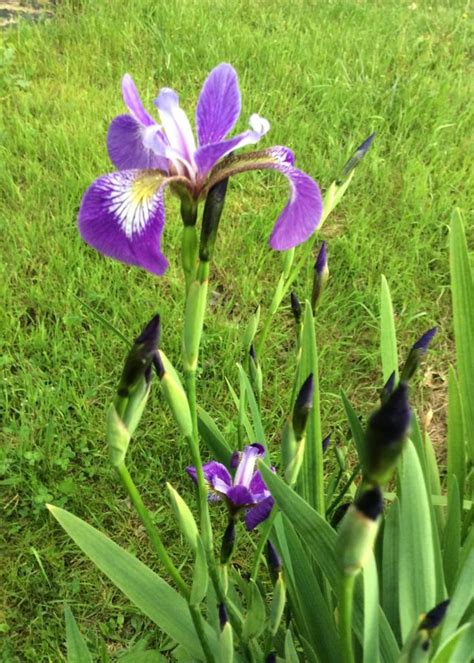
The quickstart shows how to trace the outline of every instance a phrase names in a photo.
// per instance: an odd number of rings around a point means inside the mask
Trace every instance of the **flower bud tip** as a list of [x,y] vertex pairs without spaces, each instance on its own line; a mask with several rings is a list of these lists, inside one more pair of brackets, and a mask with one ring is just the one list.
[[321,275],[325,269],[327,265],[327,252],[326,241],[323,241],[320,248],[318,255],[315,262],[314,268],[318,275]]
[[383,499],[380,487],[376,486],[375,487],[363,493],[355,503],[357,510],[368,518],[375,521],[379,517],[383,510]]
[[437,332],[437,327],[433,327],[422,335],[418,340],[412,347],[413,350],[421,350],[422,352],[426,352],[432,340]]

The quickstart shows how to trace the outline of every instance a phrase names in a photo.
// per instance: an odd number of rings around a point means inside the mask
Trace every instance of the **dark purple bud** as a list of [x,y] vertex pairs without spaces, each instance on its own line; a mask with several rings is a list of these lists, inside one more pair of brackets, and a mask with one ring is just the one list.
[[228,183],[228,179],[225,179],[213,186],[207,195],[203,213],[199,252],[200,260],[207,262],[211,259],[216,239],[220,219],[223,211]]
[[118,389],[118,395],[121,397],[127,397],[140,381],[143,377],[147,381],[150,377],[150,373],[149,369],[159,343],[160,333],[160,317],[157,313],[150,321],[135,340],[134,344],[127,356]]
[[427,613],[420,624],[419,629],[423,629],[432,630],[439,626],[439,625],[444,618],[448,607],[450,602],[449,599],[443,601],[436,606]]
[[379,409],[370,417],[366,434],[366,448],[364,474],[370,480],[382,484],[388,480],[402,450],[409,429],[411,418],[411,411],[408,398],[408,384],[401,382]]
[[383,500],[382,493],[379,487],[375,485],[375,487],[364,492],[354,503],[357,510],[371,520],[377,520],[383,510]]
[[234,451],[232,455],[230,461],[230,465],[231,469],[236,469],[238,466],[242,456],[242,452],[238,451]]
[[153,365],[155,369],[160,380],[162,379],[165,373],[165,369],[159,353],[160,352],[156,352],[153,358]]
[[327,242],[323,241],[320,248],[314,267],[315,271],[321,276],[327,265],[327,252],[326,243]]
[[401,374],[401,380],[406,381],[410,380],[415,373],[422,359],[426,354],[430,344],[437,331],[436,327],[433,328],[424,333],[412,347],[407,358]]
[[235,543],[236,533],[235,520],[231,517],[223,536],[221,548],[220,559],[222,564],[226,564],[229,560],[232,554],[234,547]]
[[297,324],[301,323],[302,315],[302,311],[300,302],[297,296],[293,291],[290,296],[292,313]]
[[314,383],[313,374],[311,373],[307,378],[301,387],[295,402],[293,413],[293,427],[296,439],[299,440],[303,437],[310,411],[313,405]]
[[351,172],[359,163],[364,157],[368,151],[377,133],[372,133],[355,151],[354,153],[344,166],[342,173],[343,178],[347,177]]
[[253,342],[250,346],[249,353],[251,360],[253,360],[254,364],[257,364],[257,357],[255,349]]
[[267,560],[271,577],[274,583],[282,569],[282,562],[280,557],[276,549],[271,540],[267,540]]
[[223,602],[221,602],[218,609],[219,613],[219,621],[221,630],[223,629],[228,622],[228,616],[227,611]]
[[380,397],[382,404],[385,403],[392,393],[395,385],[396,375],[395,371],[393,371],[386,382],[380,393]]
[[437,332],[437,327],[433,327],[422,335],[418,341],[413,345],[412,350],[420,350],[426,352],[432,340]]
[[324,454],[327,450],[330,444],[331,438],[331,433],[322,440],[322,448]]
[[272,652],[268,654],[266,658],[265,663],[276,663],[277,659],[277,655],[276,652]]
[[328,280],[329,272],[327,262],[327,255],[326,242],[322,242],[314,267],[313,285],[311,299],[311,304],[314,313],[319,302],[320,302]]

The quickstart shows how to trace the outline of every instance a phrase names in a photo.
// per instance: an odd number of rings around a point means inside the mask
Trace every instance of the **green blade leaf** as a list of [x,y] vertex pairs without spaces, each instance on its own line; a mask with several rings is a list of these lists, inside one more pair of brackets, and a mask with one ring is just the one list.
[[247,640],[251,638],[258,637],[262,632],[265,626],[266,611],[264,602],[260,591],[256,583],[250,578],[249,583],[250,598],[249,603],[249,609],[244,622],[243,629],[243,639]]
[[193,576],[193,580],[190,599],[190,605],[199,605],[206,595],[207,593],[209,576],[206,555],[202,541],[200,537],[197,538],[196,558]]
[[463,223],[458,209],[453,214],[451,222],[450,244],[451,283],[457,366],[462,406],[465,419],[465,429],[470,456],[474,456],[474,400],[472,396],[474,389],[474,285]]
[[80,632],[74,617],[68,605],[65,605],[64,609],[66,628],[67,654],[67,663],[92,663],[92,657],[84,639]]
[[[189,653],[198,658],[204,656],[185,600],[165,581],[135,557],[119,546],[105,535],[72,514],[58,507],[49,505],[49,510],[59,523],[80,548],[113,583],[148,617],[177,642],[183,645]],[[216,646],[215,635],[207,624],[205,631],[212,648]]]
[[254,441],[260,443],[266,448],[265,435],[260,413],[260,410],[251,385],[247,375],[242,366],[238,364],[239,375],[245,388],[249,405],[256,437]]
[[318,373],[318,358],[313,316],[310,302],[306,300],[304,315],[301,349],[301,356],[298,368],[298,380],[296,394],[309,375],[313,373],[314,387],[313,405],[308,419],[306,434],[305,450],[298,483],[298,489],[309,504],[315,508],[323,516],[325,512],[324,503],[324,491],[322,439],[320,413],[320,395]]
[[[335,593],[339,591],[340,573],[336,560],[335,551],[336,533],[328,523],[281,479],[268,468],[260,462],[259,467],[265,482],[280,509],[292,524],[300,537],[303,544],[328,581]],[[399,653],[398,646],[383,611],[379,608],[380,650],[381,660],[385,663],[393,663]],[[354,612],[353,619],[355,632],[361,642],[363,641],[363,597],[361,593],[361,588],[356,587],[354,603]]]
[[382,606],[393,631],[400,642],[399,601],[399,543],[401,534],[400,531],[400,510],[398,498],[395,499],[385,516],[383,532],[382,578]]
[[431,663],[445,663],[466,662],[470,661],[474,650],[474,624],[470,623],[463,626],[448,638],[438,650]]
[[454,633],[461,621],[466,611],[474,598],[474,585],[473,581],[474,575],[474,549],[471,548],[470,552],[467,556],[461,572],[456,583],[456,587],[444,619],[441,633],[440,642],[443,643]]
[[373,553],[369,561],[364,568],[363,573],[364,613],[363,657],[363,663],[379,663],[379,591],[377,569]]
[[436,604],[436,580],[430,507],[422,469],[417,453],[411,441],[408,440],[402,458],[400,477],[401,492],[400,505],[400,530],[399,575],[399,593],[400,621],[403,641],[407,638],[419,615]]
[[341,397],[346,414],[352,434],[357,451],[358,457],[362,465],[364,462],[365,436],[363,428],[355,411],[343,391]]
[[448,513],[446,525],[444,532],[443,551],[443,556],[444,570],[448,595],[453,592],[458,571],[461,543],[461,513],[459,507],[459,494],[456,477],[454,475],[452,482],[451,495],[448,502]]
[[229,467],[232,450],[228,445],[224,437],[214,421],[204,409],[198,406],[197,410],[198,416],[198,427],[199,433],[206,445],[212,453],[213,457],[218,461]]
[[393,309],[389,287],[386,278],[382,274],[381,281],[380,306],[381,357],[382,361],[384,383],[386,382],[394,370],[398,379],[398,358]]
[[453,489],[453,477],[457,478],[457,492],[460,502],[459,507],[462,512],[462,505],[461,501],[464,493],[464,485],[466,469],[466,456],[464,426],[463,421],[464,415],[462,409],[461,397],[457,380],[454,368],[450,365],[448,379],[448,489],[448,502],[451,502]]

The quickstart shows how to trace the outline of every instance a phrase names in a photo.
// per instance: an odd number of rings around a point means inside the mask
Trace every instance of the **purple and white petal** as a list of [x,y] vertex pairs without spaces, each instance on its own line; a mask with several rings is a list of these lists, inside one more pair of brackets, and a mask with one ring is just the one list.
[[257,498],[264,494],[265,498],[269,492],[263,480],[259,471],[255,471],[251,480],[249,488],[252,493]]
[[249,488],[255,469],[255,464],[258,457],[261,456],[261,450],[256,446],[250,445],[245,447],[239,464],[237,468],[234,480],[234,485],[240,485]]
[[214,68],[207,77],[200,94],[196,111],[196,125],[199,145],[202,146],[221,141],[234,127],[239,117],[241,108],[241,100],[237,74],[233,67],[225,62]]
[[294,157],[291,151],[285,147],[278,146],[267,149],[242,155],[228,157],[214,168],[203,192],[203,196],[218,182],[238,173],[253,170],[267,169],[279,171],[287,177],[290,185],[290,198],[274,227],[270,239],[270,246],[277,250],[287,250],[303,242],[310,237],[319,224],[322,212],[322,198],[318,185],[306,174],[293,166]]
[[245,516],[245,524],[248,531],[252,530],[256,527],[262,522],[270,515],[274,502],[274,498],[270,496],[265,499],[253,507],[248,510]]
[[[216,482],[220,485],[226,486],[227,489],[232,486],[232,478],[226,467],[222,464],[216,461],[211,461],[203,465],[203,472],[206,480],[213,488]],[[195,467],[187,467],[186,471],[196,483],[197,480],[197,473]]]
[[235,507],[242,507],[249,506],[255,503],[254,497],[250,491],[245,486],[239,485],[235,485],[229,489],[226,496],[228,501]]
[[171,148],[176,151],[187,165],[191,173],[194,169],[194,153],[196,149],[195,141],[192,129],[186,114],[179,106],[179,98],[176,92],[169,88],[162,88],[154,102],[158,110],[165,134]]
[[129,74],[125,74],[122,80],[122,91],[124,103],[135,120],[145,126],[150,126],[157,123],[154,120],[144,107],[139,96],[138,91],[132,78]]
[[210,144],[200,148],[196,151],[195,160],[200,179],[203,179],[218,161],[233,151],[248,145],[257,143],[270,129],[270,124],[266,119],[255,114],[250,117],[249,123],[252,128],[230,139],[223,141]]
[[130,115],[120,115],[111,122],[107,136],[107,147],[109,156],[113,164],[120,170],[137,169],[158,169],[164,172],[168,172],[168,161],[164,156],[165,152],[161,149],[161,156],[158,152],[162,139],[160,130],[157,124],[145,126]]
[[78,218],[79,230],[84,240],[103,254],[129,264],[139,266],[157,275],[163,274],[167,267],[168,263],[160,248],[161,238],[165,220],[165,212],[163,198],[163,187],[175,178],[166,178],[158,171],[126,170],[105,175],[99,178],[87,189],[82,201]]

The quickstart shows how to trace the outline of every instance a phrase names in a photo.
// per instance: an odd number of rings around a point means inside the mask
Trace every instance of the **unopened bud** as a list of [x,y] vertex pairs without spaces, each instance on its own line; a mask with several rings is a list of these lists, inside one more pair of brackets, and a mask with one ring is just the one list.
[[312,372],[302,385],[299,392],[294,405],[292,422],[295,436],[297,441],[301,440],[304,435],[305,430],[310,411],[313,406],[314,386],[314,380]]
[[328,434],[322,441],[322,448],[323,454],[326,452],[330,444],[331,440],[331,434]]
[[313,285],[311,300],[312,310],[315,311],[321,300],[324,291],[326,287],[329,276],[329,272],[327,260],[327,255],[326,242],[323,241],[314,266]]
[[293,291],[290,296],[291,306],[292,311],[296,324],[299,325],[302,319],[302,310],[300,302],[296,294]]
[[175,421],[184,437],[192,437],[192,419],[188,400],[185,392],[178,375],[164,353],[160,350],[156,354],[153,361],[156,370],[160,378],[161,387],[166,401],[171,410]]
[[223,602],[221,602],[218,609],[219,613],[219,620],[221,631],[224,627],[228,622],[229,621],[227,611]]
[[[372,133],[362,144],[357,147],[354,153],[346,163],[343,168],[342,173],[342,179],[346,178],[359,163],[367,153],[377,133]],[[342,184],[341,180],[337,180],[337,184]]]
[[187,504],[175,489],[168,483],[166,485],[169,495],[172,508],[182,534],[187,540],[193,551],[196,551],[199,537],[199,532],[193,515]]
[[236,534],[236,529],[235,522],[234,518],[230,518],[229,522],[223,536],[220,555],[220,560],[222,564],[227,564],[230,559],[234,549]]
[[411,411],[408,399],[408,386],[402,381],[381,407],[370,417],[365,437],[364,472],[364,477],[382,485],[388,481],[402,451],[409,429],[411,418]]
[[199,253],[200,260],[207,262],[212,258],[215,243],[220,219],[223,211],[228,183],[228,178],[221,181],[212,187],[207,195],[203,214]]
[[390,375],[382,389],[380,393],[380,399],[382,404],[386,402],[392,393],[395,385],[396,374],[394,370]]
[[221,629],[219,639],[219,651],[216,659],[221,663],[233,663],[234,659],[233,632],[224,603],[220,603],[218,607],[220,628]]
[[401,380],[407,382],[412,378],[428,350],[429,346],[437,331],[436,326],[426,332],[412,347],[406,361],[401,374]]
[[208,264],[201,262],[200,267],[202,273],[197,275],[196,279],[190,283],[186,301],[183,337],[183,361],[185,371],[196,371],[204,319],[208,285]]
[[263,382],[262,372],[261,367],[257,359],[257,357],[253,343],[250,345],[249,356],[249,372],[252,386],[256,394],[260,397],[262,392]]
[[431,655],[432,633],[440,624],[444,618],[450,602],[449,600],[444,600],[427,613],[422,614],[407,639],[401,652],[400,663],[425,663],[430,659]]
[[368,560],[373,549],[380,523],[380,518],[383,508],[383,500],[380,488],[374,487],[361,495],[354,504],[349,507],[340,525],[336,547],[338,560],[342,571],[347,575],[354,575],[364,567]]
[[157,313],[150,321],[135,340],[134,344],[127,356],[118,389],[118,396],[124,398],[128,396],[144,377],[149,378],[148,371],[159,342],[160,334],[160,317]]
[[282,569],[282,562],[280,557],[276,549],[271,540],[267,540],[267,559],[270,575],[274,583],[275,583]]
[[280,574],[276,581],[273,591],[273,596],[271,604],[269,622],[270,631],[273,637],[277,633],[284,612],[286,601],[286,585],[283,576]]

